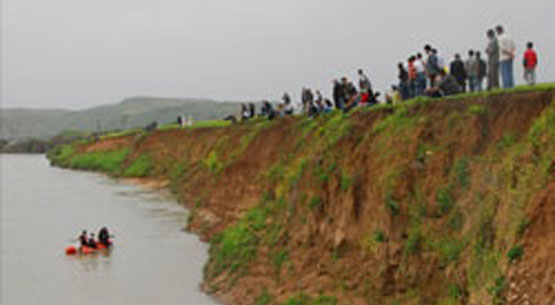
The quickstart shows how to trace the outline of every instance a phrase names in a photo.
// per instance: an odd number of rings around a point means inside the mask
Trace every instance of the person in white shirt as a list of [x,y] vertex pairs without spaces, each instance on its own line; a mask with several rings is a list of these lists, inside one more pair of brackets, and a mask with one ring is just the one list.
[[500,24],[496,28],[498,39],[499,48],[500,70],[501,77],[503,84],[503,88],[513,88],[514,84],[513,63],[516,49],[513,40],[505,33],[504,29]]
[[414,62],[414,67],[416,71],[417,75],[416,76],[416,87],[415,94],[416,96],[420,96],[424,95],[424,92],[426,88],[426,76],[425,63],[424,63],[422,58],[422,54],[418,53],[416,56],[416,60]]

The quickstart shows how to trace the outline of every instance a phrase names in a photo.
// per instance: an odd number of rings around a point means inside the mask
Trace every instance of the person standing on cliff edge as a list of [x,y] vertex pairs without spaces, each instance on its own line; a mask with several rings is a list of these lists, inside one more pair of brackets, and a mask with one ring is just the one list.
[[524,78],[528,85],[535,85],[536,81],[535,69],[536,69],[538,62],[538,58],[532,42],[527,42],[527,49],[524,55],[523,63],[524,67]]
[[501,72],[501,76],[503,83],[503,88],[507,89],[514,87],[513,62],[515,57],[515,52],[516,48],[514,43],[512,39],[506,34],[504,28],[500,25],[496,26],[496,31],[498,36],[500,64]]
[[489,90],[499,88],[499,46],[497,38],[493,29],[487,30],[487,36],[489,41],[486,49],[486,53],[488,58],[487,66],[487,89]]

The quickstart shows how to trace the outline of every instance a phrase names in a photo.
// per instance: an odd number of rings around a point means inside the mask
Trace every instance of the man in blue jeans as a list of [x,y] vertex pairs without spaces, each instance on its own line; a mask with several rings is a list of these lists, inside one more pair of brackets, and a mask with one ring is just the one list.
[[501,77],[503,84],[503,88],[513,88],[514,86],[513,63],[515,55],[515,45],[513,41],[505,32],[503,27],[500,25],[496,27],[496,31],[498,36],[498,40],[500,56],[500,71]]

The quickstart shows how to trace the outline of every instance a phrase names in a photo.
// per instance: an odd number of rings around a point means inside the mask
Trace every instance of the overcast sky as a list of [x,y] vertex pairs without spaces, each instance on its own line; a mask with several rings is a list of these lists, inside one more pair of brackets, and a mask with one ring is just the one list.
[[519,53],[515,78],[522,83],[520,59],[526,41],[531,40],[536,43],[540,58],[538,76],[541,81],[555,81],[555,33],[555,0],[469,0],[465,1],[427,0],[414,1],[400,0],[59,0],[2,0],[2,104],[6,107],[35,107],[80,109],[100,104],[116,102],[127,97],[141,95],[173,97],[204,97],[228,100],[242,100],[279,99],[285,90],[297,98],[302,86],[322,89],[326,95],[330,95],[332,79],[343,75],[354,78],[358,67],[365,68],[377,89],[383,90],[396,81],[396,63],[430,43],[439,49],[442,56],[450,60],[454,52],[465,53],[470,48],[484,50],[486,43],[485,30],[499,23],[503,24],[517,44]]

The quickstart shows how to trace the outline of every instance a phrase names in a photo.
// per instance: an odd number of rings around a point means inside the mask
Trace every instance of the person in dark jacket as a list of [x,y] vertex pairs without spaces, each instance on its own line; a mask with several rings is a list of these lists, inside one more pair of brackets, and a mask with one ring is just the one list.
[[81,246],[88,246],[87,231],[85,230],[83,230],[81,234],[78,238],[79,241]]
[[401,61],[398,65],[398,70],[399,70],[398,74],[399,84],[399,88],[401,95],[401,100],[405,100],[409,98],[410,89],[409,84],[409,77],[408,72],[405,68],[403,63]]
[[249,118],[254,118],[255,116],[256,111],[256,107],[255,107],[254,103],[250,102],[248,105],[249,111]]
[[268,101],[263,101],[262,104],[262,115],[267,116],[267,117],[269,120],[273,120],[276,116],[276,114],[273,108],[271,103]]
[[90,233],[90,235],[87,245],[88,246],[92,248],[96,249],[97,245],[96,242],[95,235],[94,233]]
[[489,42],[486,49],[486,53],[488,58],[487,69],[487,89],[489,90],[499,88],[499,56],[500,54],[498,41],[494,29],[489,29],[486,34]]
[[437,76],[435,81],[436,85],[428,89],[427,92],[428,96],[433,97],[441,97],[453,95],[460,93],[460,88],[459,84],[453,75],[448,74],[443,70]]
[[435,81],[436,77],[442,69],[440,69],[439,62],[439,60],[436,54],[433,50],[433,49],[430,45],[426,45],[424,48],[425,52],[427,55],[426,68],[426,72],[430,80],[430,86],[433,86]]
[[478,71],[476,81],[476,90],[478,91],[482,91],[483,89],[483,81],[487,74],[487,65],[485,61],[481,58],[481,54],[480,51],[476,51],[475,55],[478,67]]
[[110,239],[110,235],[108,230],[107,227],[103,227],[99,230],[98,235],[98,240],[99,242],[107,247],[109,247],[111,244]]
[[342,109],[345,101],[344,100],[344,89],[342,84],[336,79],[333,82],[333,98],[336,110],[337,109]]
[[465,68],[465,65],[461,58],[460,54],[455,54],[455,59],[451,62],[450,67],[450,72],[454,77],[457,81],[460,86],[461,90],[461,92],[465,92],[466,90],[466,82],[467,76]]
[[303,108],[303,112],[307,113],[309,112],[311,107],[313,107],[314,97],[314,96],[311,90],[307,88],[303,87],[301,94],[301,99]]

